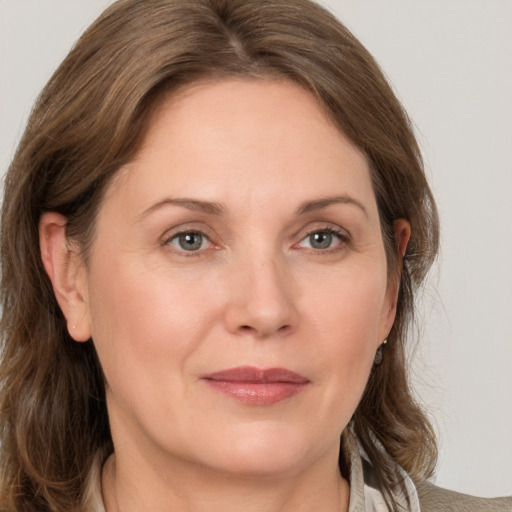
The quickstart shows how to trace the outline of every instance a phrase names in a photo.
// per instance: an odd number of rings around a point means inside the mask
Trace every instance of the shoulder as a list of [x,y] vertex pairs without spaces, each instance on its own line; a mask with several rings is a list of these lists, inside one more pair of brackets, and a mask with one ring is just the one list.
[[425,481],[415,485],[418,494],[421,510],[423,512],[512,512],[512,497],[494,498],[480,498],[464,494],[438,487],[431,483]]

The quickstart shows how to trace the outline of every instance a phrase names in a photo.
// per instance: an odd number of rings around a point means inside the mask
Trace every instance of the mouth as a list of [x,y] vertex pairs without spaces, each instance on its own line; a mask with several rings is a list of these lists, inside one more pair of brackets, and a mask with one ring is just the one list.
[[220,392],[237,401],[247,405],[257,405],[261,406],[270,405],[286,400],[306,389],[310,381],[305,377],[295,372],[282,368],[261,369],[247,366],[224,370],[203,376],[202,379],[213,389]]

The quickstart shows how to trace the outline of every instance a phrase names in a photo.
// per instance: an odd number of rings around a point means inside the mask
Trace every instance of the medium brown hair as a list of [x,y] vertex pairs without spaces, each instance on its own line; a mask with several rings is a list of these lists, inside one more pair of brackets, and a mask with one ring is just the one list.
[[[82,36],[46,86],[35,107],[6,178],[1,231],[1,304],[4,310],[1,322],[2,357],[0,369],[0,509],[11,511],[81,511],[87,477],[96,454],[113,450],[108,421],[102,372],[92,343],[75,343],[70,336],[41,261],[37,228],[42,212],[55,211],[67,216],[67,234],[81,242],[85,257],[94,232],[94,219],[106,188],[117,170],[133,158],[152,113],[175,88],[206,78],[230,77],[291,80],[315,96],[341,131],[363,150],[369,160],[388,261],[389,275],[401,280],[396,319],[385,348],[383,362],[373,368],[365,392],[351,422],[354,430],[376,469],[388,500],[392,501],[390,490],[402,481],[391,459],[419,481],[432,473],[437,456],[433,429],[410,393],[405,352],[406,334],[412,320],[414,294],[423,281],[438,249],[438,221],[435,205],[424,174],[421,157],[410,122],[375,61],[353,35],[326,10],[307,0],[121,0],[110,7]],[[401,217],[411,222],[411,238],[403,260],[393,236],[393,222]],[[342,456],[339,467],[346,472]]]

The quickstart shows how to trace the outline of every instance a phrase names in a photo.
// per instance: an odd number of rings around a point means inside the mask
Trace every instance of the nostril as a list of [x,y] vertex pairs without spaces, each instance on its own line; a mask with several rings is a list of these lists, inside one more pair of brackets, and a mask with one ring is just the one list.
[[243,325],[239,326],[239,332],[257,336],[260,337],[266,337],[274,333],[285,334],[289,332],[292,328],[290,324],[285,324],[276,329],[277,330],[271,329],[267,330],[263,329],[258,329],[250,325]]

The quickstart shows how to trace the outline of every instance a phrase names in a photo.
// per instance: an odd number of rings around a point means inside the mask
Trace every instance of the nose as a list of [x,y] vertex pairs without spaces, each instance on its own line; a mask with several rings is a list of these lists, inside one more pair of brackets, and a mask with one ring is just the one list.
[[279,264],[276,258],[266,257],[255,261],[240,263],[237,268],[232,270],[229,280],[229,296],[225,313],[225,320],[228,331],[240,335],[251,336],[257,338],[264,338],[287,335],[295,329],[298,319],[298,315],[295,303],[297,298],[290,273],[283,264]]

